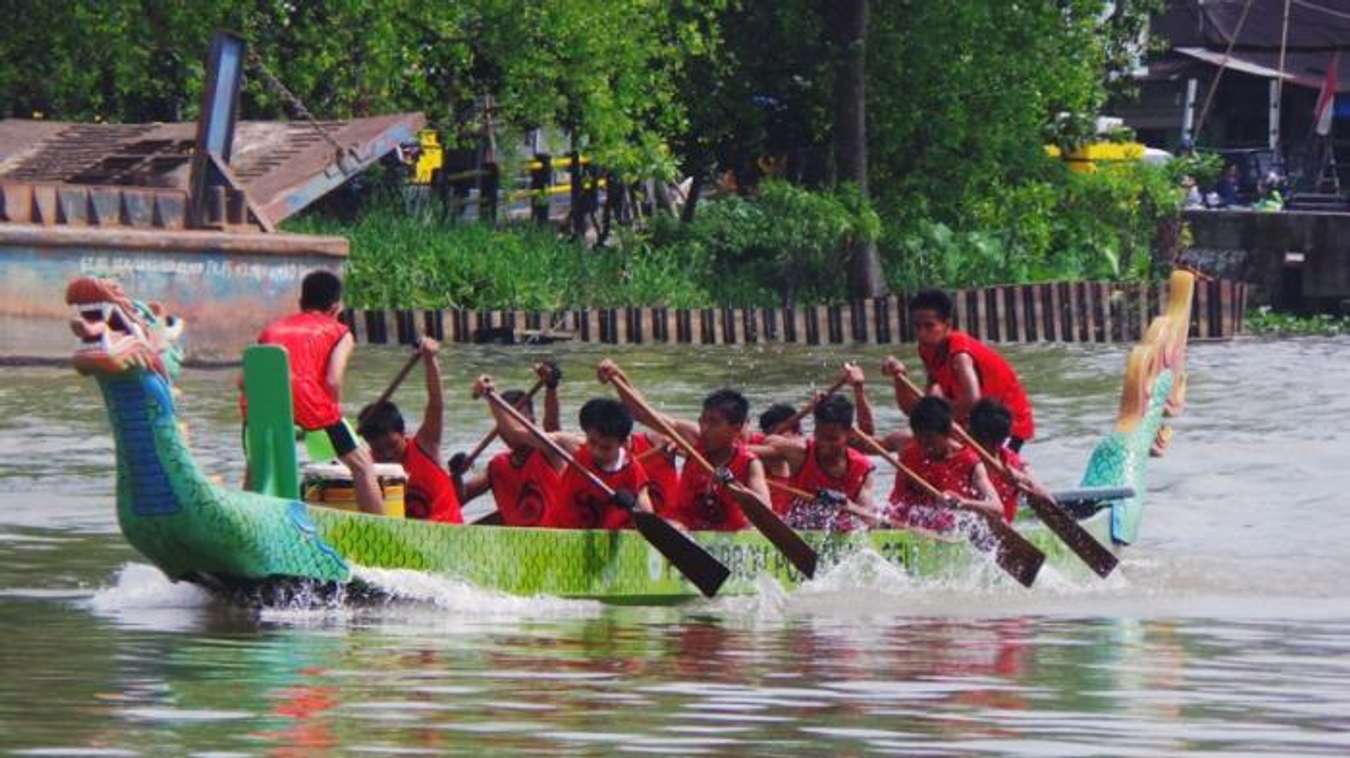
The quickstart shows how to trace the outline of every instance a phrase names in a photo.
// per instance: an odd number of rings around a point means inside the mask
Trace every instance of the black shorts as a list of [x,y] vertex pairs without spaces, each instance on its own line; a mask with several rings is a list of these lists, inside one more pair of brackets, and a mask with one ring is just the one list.
[[[323,428],[336,454],[339,458],[356,449],[357,443],[353,436],[349,427],[343,420]],[[247,452],[247,424],[243,423],[241,427],[241,436],[242,446]],[[303,433],[298,431],[299,439],[303,439]]]
[[350,430],[349,426],[340,419],[337,423],[324,427],[323,431],[327,434],[335,452],[339,458],[357,449],[357,443]]

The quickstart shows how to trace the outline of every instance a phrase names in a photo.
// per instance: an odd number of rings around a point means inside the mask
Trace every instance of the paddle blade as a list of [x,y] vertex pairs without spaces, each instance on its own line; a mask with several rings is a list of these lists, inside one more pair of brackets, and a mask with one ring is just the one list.
[[1118,564],[1118,558],[1109,550],[1102,545],[1068,513],[1053,502],[1041,497],[1027,495],[1028,503],[1041,521],[1051,530],[1100,577],[1106,578]]
[[730,574],[730,570],[686,535],[655,514],[634,509],[630,514],[637,529],[658,551],[707,597],[712,598]]
[[799,534],[784,522],[774,511],[755,500],[740,502],[742,511],[750,522],[808,579],[814,578],[814,574],[818,561],[818,554]]
[[975,511],[969,511],[979,517],[977,522],[986,528],[967,530],[967,536],[978,549],[993,549],[996,564],[1025,587],[1031,588],[1045,559],[1044,553],[999,518]]

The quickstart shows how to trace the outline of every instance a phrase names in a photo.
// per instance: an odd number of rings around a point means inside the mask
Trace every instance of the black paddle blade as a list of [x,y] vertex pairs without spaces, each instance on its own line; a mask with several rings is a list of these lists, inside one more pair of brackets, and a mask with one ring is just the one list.
[[631,516],[638,531],[673,565],[707,597],[712,598],[730,574],[730,570],[686,535],[668,523],[661,517],[646,511],[633,510]]
[[969,511],[979,517],[976,523],[984,525],[985,529],[968,530],[967,536],[978,549],[993,549],[996,564],[1025,587],[1031,588],[1045,559],[1044,553],[999,518],[975,511]]
[[1101,578],[1106,578],[1118,564],[1118,558],[1110,550],[1103,546],[1067,512],[1054,503],[1044,498],[1029,495],[1027,499],[1030,506],[1042,522],[1050,529]]
[[789,526],[771,509],[756,501],[752,504],[745,502],[740,503],[742,511],[750,522],[808,579],[813,578],[818,561],[818,554],[798,533]]

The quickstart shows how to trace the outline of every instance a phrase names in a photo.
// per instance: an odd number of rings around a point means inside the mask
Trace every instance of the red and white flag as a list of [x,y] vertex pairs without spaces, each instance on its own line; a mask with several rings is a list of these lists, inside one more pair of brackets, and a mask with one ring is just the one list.
[[1332,55],[1325,79],[1320,91],[1314,111],[1315,123],[1315,130],[1318,135],[1325,136],[1329,135],[1331,131],[1338,80],[1338,73],[1340,52],[1336,51]]

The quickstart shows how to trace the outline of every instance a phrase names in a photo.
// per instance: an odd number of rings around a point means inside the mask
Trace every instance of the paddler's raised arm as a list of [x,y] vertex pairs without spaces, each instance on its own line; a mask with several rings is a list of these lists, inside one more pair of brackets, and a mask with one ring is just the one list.
[[544,384],[545,390],[543,429],[548,432],[555,432],[560,431],[560,406],[558,390],[562,375],[561,370],[553,360],[545,360],[535,366],[536,374]]
[[[489,403],[488,406],[494,418],[498,432],[506,443],[513,448],[527,447],[541,451],[555,468],[561,468],[562,462],[548,445],[541,441],[524,426],[496,403]],[[558,432],[544,433],[571,455],[583,444],[573,435]],[[491,376],[482,375],[473,384],[473,394],[478,398],[490,391],[496,392]]]
[[435,460],[439,460],[443,431],[443,417],[444,413],[443,390],[437,354],[439,349],[439,344],[436,340],[424,336],[419,340],[418,351],[422,356],[425,367],[425,378],[427,397],[422,423],[416,433],[415,440],[421,444],[424,451]]
[[875,435],[875,424],[871,406],[865,390],[865,374],[860,365],[852,362],[844,363],[840,378],[853,388],[856,421],[860,429],[869,435]]
[[[660,412],[649,411],[650,404],[644,402],[642,396],[632,385],[615,362],[609,359],[604,359],[597,366],[597,378],[602,383],[611,384],[635,420],[651,429],[663,431],[663,423],[673,428],[692,445],[698,445],[700,437],[700,431],[697,424],[665,414],[654,415]],[[613,381],[617,377],[622,381]]]

